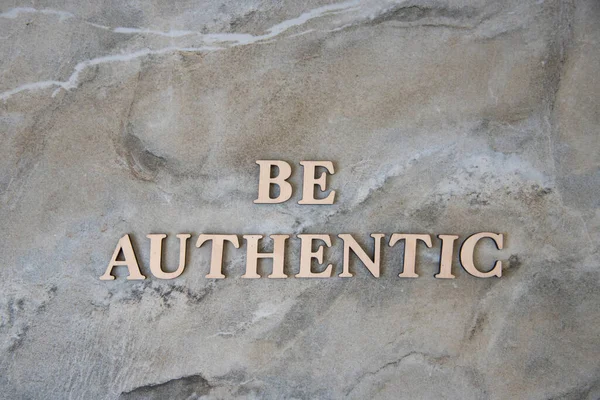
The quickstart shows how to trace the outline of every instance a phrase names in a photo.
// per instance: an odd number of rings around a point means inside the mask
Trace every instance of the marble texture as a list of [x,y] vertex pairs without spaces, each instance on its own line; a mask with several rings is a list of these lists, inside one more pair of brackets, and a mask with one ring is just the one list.
[[[332,3],[323,0],[239,1],[0,1],[0,230],[0,398],[7,399],[372,399],[600,399],[600,172],[600,51],[600,3],[596,0],[373,0]],[[167,262],[176,263],[174,234],[225,233],[352,233],[365,245],[373,232],[455,233],[464,236],[483,230],[506,234],[503,278],[477,280],[455,265],[456,280],[434,280],[439,250],[419,250],[418,279],[400,279],[401,249],[384,247],[382,277],[376,280],[357,262],[354,279],[243,279],[244,249],[226,253],[226,280],[206,280],[211,248],[190,248],[186,272],[176,280],[99,281],[119,237],[131,234],[143,271],[149,275],[147,233],[168,233]],[[306,159],[334,161],[337,173],[329,179],[338,194],[333,206],[255,205],[259,159],[283,159],[295,165]],[[341,273],[340,239],[326,255]],[[289,247],[287,270],[297,271],[297,239]]]

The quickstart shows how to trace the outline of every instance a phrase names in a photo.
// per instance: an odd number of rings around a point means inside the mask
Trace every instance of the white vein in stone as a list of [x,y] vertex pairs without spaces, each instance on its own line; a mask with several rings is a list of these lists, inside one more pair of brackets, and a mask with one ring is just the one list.
[[85,22],[85,23],[91,26],[105,30],[112,30],[112,28],[108,26],[98,24],[86,21]]
[[291,28],[302,25],[311,20],[327,15],[332,15],[344,12],[352,11],[358,9],[359,0],[351,0],[349,1],[332,4],[316,8],[306,12],[297,17],[279,23],[268,29],[266,34],[262,35],[256,35],[240,33],[212,33],[204,34],[199,32],[186,30],[180,30],[162,31],[144,28],[117,27],[113,29],[113,32],[127,34],[147,34],[168,37],[181,37],[191,35],[198,35],[205,42],[209,44],[222,43],[229,43],[233,46],[252,44],[262,41],[268,40],[280,35]]
[[[206,45],[223,44],[234,46],[253,44],[275,38],[291,28],[302,25],[311,20],[320,17],[358,9],[359,0],[351,0],[343,2],[332,4],[316,8],[306,12],[297,17],[284,21],[273,26],[263,35],[256,35],[240,33],[215,33],[203,34],[194,31],[174,30],[166,32],[150,29],[119,27],[113,29],[106,26],[90,23],[89,25],[106,30],[111,30],[116,33],[131,34],[151,34],[174,38],[192,35],[198,35]],[[144,49],[130,53],[105,56],[83,61],[76,65],[73,72],[67,81],[50,80],[24,84],[10,90],[0,93],[0,100],[5,101],[12,96],[20,92],[40,90],[55,87],[59,87],[52,94],[53,98],[62,89],[68,90],[76,88],[79,83],[79,77],[82,71],[88,67],[110,62],[127,61],[153,54],[163,54],[175,51],[212,51],[224,48],[220,47],[202,46],[204,47],[192,48],[168,47],[156,50]],[[46,14],[56,14],[64,18],[74,16],[71,13],[47,9],[39,10],[32,8],[16,8],[0,15],[6,18],[16,18],[20,13],[29,12],[38,12]]]
[[[209,46],[195,47],[174,47],[172,46],[156,50],[148,49],[144,49],[133,52],[99,57],[83,61],[79,63],[75,66],[74,71],[66,81],[60,81],[52,80],[30,83],[18,86],[17,88],[4,92],[0,94],[0,100],[5,101],[13,95],[25,91],[31,91],[56,87],[68,90],[73,89],[78,87],[80,74],[88,67],[106,63],[119,62],[124,62],[150,55],[159,55],[178,51],[201,52],[214,51],[222,48]],[[59,92],[54,90],[53,97]]]
[[[167,37],[174,38],[199,34],[195,31],[181,30],[173,30],[164,32],[156,30],[135,28],[122,27],[118,27],[111,30],[116,33],[129,34],[149,34]],[[103,28],[110,28],[102,26],[97,26]]]
[[33,14],[38,13],[48,15],[54,15],[58,16],[60,21],[71,18],[75,15],[69,12],[50,9],[37,9],[30,7],[17,7],[2,13],[0,13],[0,18],[4,18],[13,19],[17,18],[21,14]]

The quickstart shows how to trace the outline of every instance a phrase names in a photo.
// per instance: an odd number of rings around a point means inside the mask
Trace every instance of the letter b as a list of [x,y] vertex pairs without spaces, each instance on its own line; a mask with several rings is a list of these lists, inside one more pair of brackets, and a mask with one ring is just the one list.
[[[291,175],[292,171],[290,165],[284,161],[272,160],[259,160],[255,162],[260,166],[259,181],[258,199],[254,200],[254,203],[261,204],[269,204],[282,203],[290,199],[292,195],[292,186],[287,180]],[[271,185],[276,185],[280,187],[280,192],[278,196],[274,198],[270,198],[270,193]],[[276,177],[271,177],[271,166],[275,166],[279,168],[279,173]]]

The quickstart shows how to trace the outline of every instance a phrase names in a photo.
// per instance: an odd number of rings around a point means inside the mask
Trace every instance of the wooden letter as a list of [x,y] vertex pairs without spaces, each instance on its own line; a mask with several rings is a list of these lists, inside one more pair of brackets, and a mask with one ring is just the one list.
[[[129,273],[128,280],[141,280],[145,279],[145,276],[141,274],[135,254],[128,233],[119,240],[105,274],[100,277],[100,280],[113,280],[116,278],[111,273],[114,266],[127,266]],[[123,252],[124,260],[122,261],[116,261],[121,251]]]
[[453,256],[454,244],[455,240],[458,239],[458,235],[438,235],[438,238],[442,240],[441,254],[440,259],[440,272],[433,277],[443,279],[454,279],[455,277],[452,273],[452,260]]
[[323,192],[326,191],[326,176],[324,171],[319,178],[315,178],[315,171],[317,166],[325,167],[330,174],[334,174],[334,169],[332,161],[301,161],[300,164],[304,167],[303,190],[303,194],[302,198],[297,204],[334,204],[335,191],[332,190],[330,194],[325,199],[317,199],[314,197],[315,193],[315,185],[318,185]]
[[424,242],[428,248],[432,248],[432,244],[430,235],[424,234],[398,234],[396,233],[391,236],[389,243],[390,247],[395,245],[398,241],[403,239],[405,240],[404,259],[404,263],[403,272],[398,276],[405,278],[417,278],[418,274],[415,273],[416,254],[417,241],[419,240]]
[[489,238],[494,241],[498,250],[503,250],[503,234],[496,234],[488,232],[482,232],[473,235],[466,239],[462,246],[460,253],[460,260],[463,267],[468,273],[474,276],[482,278],[486,278],[495,276],[500,277],[502,276],[502,265],[501,261],[496,261],[493,268],[488,272],[481,272],[475,267],[473,259],[474,257],[474,249],[479,240],[483,238]]
[[260,276],[257,272],[259,258],[273,258],[273,272],[267,278],[288,278],[284,273],[285,242],[289,235],[269,235],[273,241],[274,252],[270,253],[258,253],[258,240],[262,238],[262,235],[242,235],[246,241],[247,251],[246,273],[241,278],[260,278]]
[[222,262],[224,246],[224,242],[228,241],[233,244],[235,248],[239,248],[239,241],[237,235],[216,235],[200,234],[195,247],[200,247],[207,241],[212,240],[211,261],[210,271],[206,278],[219,279],[226,278],[222,273]]
[[173,279],[181,275],[185,268],[187,240],[192,236],[189,234],[179,234],[175,236],[180,239],[180,250],[179,265],[176,271],[172,272],[164,272],[161,267],[162,261],[162,241],[168,235],[164,234],[150,234],[146,236],[151,240],[150,247],[150,268],[153,275],[160,279]]
[[[292,174],[291,166],[289,164],[283,161],[273,160],[259,160],[255,162],[260,166],[259,179],[258,199],[254,200],[254,203],[259,204],[270,203],[268,204],[282,203],[288,200],[292,195],[292,187],[290,183],[286,181]],[[275,198],[270,198],[270,189],[272,184],[279,186],[280,190],[279,196]],[[275,177],[271,177],[271,167],[276,165],[279,169],[279,174]]]
[[329,247],[331,247],[331,240],[329,235],[323,234],[301,234],[297,235],[301,240],[300,265],[299,273],[295,276],[298,278],[324,278],[331,277],[332,273],[332,264],[329,264],[324,271],[317,273],[312,272],[311,266],[312,262],[312,259],[316,259],[321,265],[323,262],[323,245],[319,245],[318,251],[312,252],[312,246],[313,240],[321,240]]
[[365,252],[350,234],[339,234],[338,237],[342,239],[344,243],[343,271],[338,277],[351,277],[354,275],[349,272],[349,254],[351,249],[355,253],[375,278],[380,276],[380,255],[381,239],[386,235],[382,234],[371,234],[370,236],[373,238],[375,243],[373,260],[371,260]]

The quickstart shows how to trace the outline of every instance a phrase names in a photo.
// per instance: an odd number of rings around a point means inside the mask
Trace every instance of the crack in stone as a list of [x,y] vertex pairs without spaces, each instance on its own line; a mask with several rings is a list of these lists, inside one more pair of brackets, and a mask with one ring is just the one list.
[[481,314],[477,316],[477,317],[474,324],[471,328],[469,332],[468,339],[470,341],[474,339],[476,335],[477,335],[483,331],[483,325],[485,324],[486,320],[486,314]]
[[131,99],[122,119],[121,128],[122,136],[116,145],[117,152],[124,158],[131,173],[137,179],[148,182],[153,182],[161,169],[165,168],[167,159],[154,153],[146,147],[141,139],[133,133],[133,127],[131,121],[134,105],[136,104],[137,92],[141,78],[142,71],[138,71]]
[[200,374],[193,375],[172,379],[162,383],[154,384],[150,384],[138,387],[129,391],[122,392],[118,399],[122,400],[138,400],[179,399],[200,398],[200,396],[208,395],[214,387]]
[[144,181],[154,181],[160,169],[166,165],[166,159],[153,153],[145,147],[143,143],[138,137],[131,133],[130,126],[124,139],[125,147],[127,150],[127,162],[130,170],[135,177]]
[[[390,21],[397,21],[410,23],[420,21],[426,19],[441,19],[445,18],[453,20],[459,20],[463,18],[471,19],[477,16],[477,11],[472,7],[455,8],[420,5],[399,5],[387,10],[376,17],[369,23],[374,24],[378,24]],[[473,26],[459,26],[451,24],[429,22],[422,25],[433,26],[441,26],[455,28],[473,28]]]
[[361,382],[361,381],[367,377],[376,375],[383,370],[389,367],[396,367],[402,363],[406,359],[410,357],[416,356],[420,356],[425,361],[430,364],[443,364],[448,360],[449,356],[433,356],[427,353],[416,351],[410,351],[410,352],[393,361],[386,363],[374,371],[370,371],[363,374],[358,378],[356,380],[354,384],[346,391],[345,395],[349,396]]

